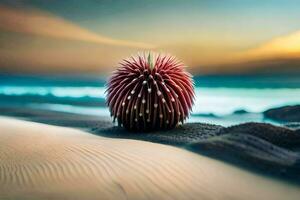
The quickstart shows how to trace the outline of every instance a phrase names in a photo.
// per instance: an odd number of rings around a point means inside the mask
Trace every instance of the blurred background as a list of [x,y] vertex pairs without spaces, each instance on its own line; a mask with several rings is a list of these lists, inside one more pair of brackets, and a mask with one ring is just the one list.
[[250,121],[280,123],[265,118],[263,112],[268,109],[288,105],[300,104],[300,5],[298,0],[277,0],[269,1],[247,0],[226,0],[222,1],[206,0],[160,0],[93,0],[88,1],[72,0],[61,1],[57,0],[46,1],[30,0],[0,0],[0,108],[26,108],[102,116],[110,116],[105,105],[105,83],[107,78],[122,59],[141,51],[154,51],[172,53],[188,66],[187,70],[193,74],[195,80],[196,100],[190,122],[206,122],[220,124],[225,126]]

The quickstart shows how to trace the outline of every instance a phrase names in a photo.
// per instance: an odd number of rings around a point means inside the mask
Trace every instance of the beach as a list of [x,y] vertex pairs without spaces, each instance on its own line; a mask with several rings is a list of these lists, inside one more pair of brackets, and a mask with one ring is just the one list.
[[[254,82],[261,83],[266,77],[250,77],[247,84],[237,78],[213,78],[214,82],[208,77],[205,87],[196,87],[196,100],[192,114],[186,122],[171,130],[159,130],[148,132],[130,132],[114,123],[105,104],[105,89],[103,81],[89,77],[84,80],[70,80],[66,77],[2,77],[0,91],[0,199],[155,199],[285,199],[298,199],[300,192],[300,122],[299,89],[292,80],[290,84],[283,84],[282,80],[276,80],[262,84],[256,84],[254,88],[249,86]],[[209,86],[217,80],[221,81],[217,85]]]
[[289,184],[274,180],[254,174],[225,163],[178,148],[155,143],[126,139],[115,139],[93,135],[79,130],[19,120],[5,117],[0,117],[0,151],[1,161],[0,166],[1,170],[0,179],[0,199],[140,199],[288,199],[298,199],[300,193],[299,186]]

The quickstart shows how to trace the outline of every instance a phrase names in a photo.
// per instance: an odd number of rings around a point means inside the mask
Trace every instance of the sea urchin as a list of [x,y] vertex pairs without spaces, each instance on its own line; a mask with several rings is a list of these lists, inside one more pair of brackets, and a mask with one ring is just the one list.
[[149,53],[125,59],[120,63],[120,67],[115,71],[109,80],[107,86],[107,103],[114,121],[117,119],[119,125],[131,130],[149,131],[149,130],[174,128],[179,123],[183,123],[190,113],[194,100],[194,89],[192,77],[189,73],[184,70],[184,65],[173,56],[150,53]]

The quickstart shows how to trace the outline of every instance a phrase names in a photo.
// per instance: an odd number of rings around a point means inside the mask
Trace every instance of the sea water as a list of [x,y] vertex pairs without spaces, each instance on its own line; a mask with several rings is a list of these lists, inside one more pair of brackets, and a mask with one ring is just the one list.
[[[190,122],[202,122],[213,123],[227,126],[249,121],[277,123],[263,117],[262,112],[268,109],[288,105],[293,105],[300,104],[300,80],[296,77],[275,78],[265,77],[249,77],[242,79],[239,77],[199,77],[195,79],[195,102],[191,117],[187,120]],[[100,116],[105,116],[109,117],[109,112],[105,105],[105,80],[93,77],[75,78],[73,77],[65,79],[62,77],[58,78],[48,77],[23,77],[19,78],[6,76],[0,82],[0,106],[6,106],[21,105],[34,108]]]

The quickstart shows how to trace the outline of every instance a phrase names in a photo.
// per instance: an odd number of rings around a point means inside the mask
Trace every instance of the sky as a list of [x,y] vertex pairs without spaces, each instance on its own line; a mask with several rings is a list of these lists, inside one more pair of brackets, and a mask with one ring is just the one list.
[[184,0],[95,0],[91,1],[69,0],[60,1],[56,0],[47,1],[29,0],[0,0],[0,72],[21,73],[98,73],[107,74],[118,66],[120,60],[141,51],[155,51],[173,54],[188,66],[188,70],[195,74],[265,73],[282,72],[288,69],[292,72],[300,72],[300,3],[296,0],[274,0],[270,1],[252,0]]

